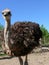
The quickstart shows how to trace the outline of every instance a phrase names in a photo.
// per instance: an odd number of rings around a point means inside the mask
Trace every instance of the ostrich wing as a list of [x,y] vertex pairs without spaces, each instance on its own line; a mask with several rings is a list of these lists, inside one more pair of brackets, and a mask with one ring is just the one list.
[[[20,46],[20,47],[24,45],[24,46],[28,47],[31,43],[32,44],[34,45],[33,46],[35,45],[35,46],[40,44],[38,43],[37,43],[41,37],[42,37],[42,33],[40,29],[39,24],[30,22],[16,22],[15,24],[11,26],[11,40],[12,44],[16,45],[17,46],[21,45]],[[35,44],[32,43],[34,42],[37,42],[35,43],[37,44],[33,43]]]

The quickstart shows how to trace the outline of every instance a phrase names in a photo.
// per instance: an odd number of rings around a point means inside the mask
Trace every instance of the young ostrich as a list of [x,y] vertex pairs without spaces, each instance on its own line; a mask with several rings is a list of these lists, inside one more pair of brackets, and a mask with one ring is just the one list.
[[25,60],[27,63],[27,54],[29,54],[35,47],[39,45],[39,40],[42,36],[42,33],[40,29],[39,24],[30,22],[17,22],[13,25],[11,27],[11,21],[10,23],[11,19],[11,13],[9,9],[6,9],[2,11],[3,16],[5,20],[5,24],[4,35],[4,43],[2,47],[3,47],[5,53],[6,53],[11,56],[17,56],[19,58],[21,65],[23,65],[21,56],[26,56]]

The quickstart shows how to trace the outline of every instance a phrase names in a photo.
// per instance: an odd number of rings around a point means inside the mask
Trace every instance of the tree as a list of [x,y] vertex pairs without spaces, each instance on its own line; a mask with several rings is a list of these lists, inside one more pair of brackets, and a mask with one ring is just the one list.
[[4,29],[3,28],[3,27],[0,23],[0,30]]
[[42,33],[43,34],[42,37],[42,44],[47,44],[45,45],[49,44],[49,33],[47,29],[42,25],[41,27]]
[[[3,30],[3,27],[0,23],[0,30]],[[0,48],[1,46],[1,39],[0,41]]]

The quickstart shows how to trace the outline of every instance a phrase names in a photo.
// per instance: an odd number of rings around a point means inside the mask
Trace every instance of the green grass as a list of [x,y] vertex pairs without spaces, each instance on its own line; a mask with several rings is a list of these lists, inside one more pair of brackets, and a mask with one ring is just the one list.
[[6,54],[0,54],[0,56],[6,56]]
[[49,47],[49,43],[43,43],[45,44],[40,44],[43,46]]

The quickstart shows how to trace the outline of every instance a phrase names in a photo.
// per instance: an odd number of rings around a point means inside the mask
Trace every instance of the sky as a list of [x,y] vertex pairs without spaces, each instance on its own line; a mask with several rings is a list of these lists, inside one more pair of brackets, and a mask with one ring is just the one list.
[[5,21],[2,16],[2,11],[7,8],[9,8],[10,9],[12,14],[11,19],[11,24],[13,24],[17,21],[30,21],[38,23],[40,25],[44,25],[44,26],[49,32],[49,0],[0,0],[0,25],[1,23],[4,27],[5,23],[4,21]]

